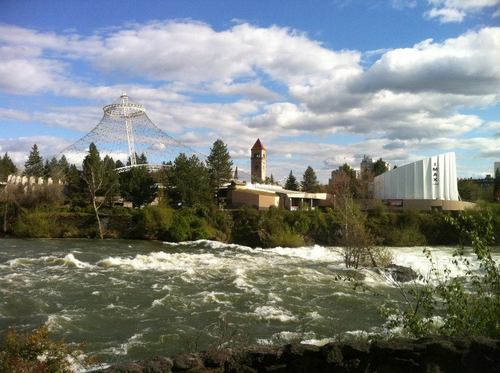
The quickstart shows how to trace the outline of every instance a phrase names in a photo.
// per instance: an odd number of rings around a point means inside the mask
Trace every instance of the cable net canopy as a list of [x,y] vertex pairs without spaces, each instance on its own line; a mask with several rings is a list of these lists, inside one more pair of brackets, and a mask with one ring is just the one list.
[[156,126],[149,118],[146,113],[143,105],[130,102],[129,98],[124,92],[117,102],[103,107],[104,115],[98,125],[87,134],[61,152],[60,155],[65,155],[69,162],[80,165],[87,153],[90,144],[94,143],[102,156],[107,155],[125,162],[129,159],[132,166],[137,164],[136,155],[145,154],[149,164],[159,164],[163,162],[172,161],[182,152],[188,155],[201,155],[188,146],[181,143]]

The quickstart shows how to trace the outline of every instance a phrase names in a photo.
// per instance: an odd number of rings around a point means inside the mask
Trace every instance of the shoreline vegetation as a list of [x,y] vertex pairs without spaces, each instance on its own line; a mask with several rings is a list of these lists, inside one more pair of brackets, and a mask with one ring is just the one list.
[[[96,146],[92,142],[79,170],[63,156],[59,159],[43,160],[35,143],[24,166],[23,178],[31,180],[29,184],[6,183],[0,191],[1,237],[34,238],[109,238],[159,240],[175,242],[205,239],[264,248],[280,246],[297,247],[316,244],[348,247],[348,260],[357,267],[359,258],[351,257],[352,252],[362,249],[368,252],[370,265],[376,264],[369,247],[390,246],[459,245],[459,235],[447,221],[448,217],[457,217],[459,213],[438,211],[394,210],[381,203],[364,212],[358,202],[369,197],[368,186],[373,177],[385,171],[387,164],[381,159],[375,163],[385,167],[375,167],[374,171],[364,170],[359,178],[349,165],[345,164],[339,169],[335,182],[325,185],[320,185],[312,168],[308,166],[300,186],[291,172],[286,184],[288,188],[310,192],[325,191],[336,197],[335,209],[314,210],[302,209],[295,211],[273,208],[266,211],[259,211],[251,207],[226,210],[225,199],[218,195],[219,190],[233,179],[233,164],[225,143],[219,139],[214,142],[206,162],[193,155],[179,154],[173,162],[164,163],[159,169],[150,171],[146,166],[149,162],[144,154],[136,155],[139,167],[131,167],[121,174],[116,171],[125,164],[106,155],[102,158]],[[496,190],[491,189],[490,201],[481,201],[478,208],[464,213],[475,217],[489,211],[493,217],[492,224],[495,232],[500,232],[500,204],[493,202]],[[20,174],[18,169],[6,153],[0,160],[0,181],[7,180],[7,175]],[[500,235],[496,235],[494,244],[500,244]],[[272,175],[264,183],[275,183]],[[128,209],[122,206],[127,202],[132,205]]]
[[[343,230],[345,229],[345,215],[337,211],[330,209],[323,211],[310,211],[306,210],[290,211],[274,208],[264,211],[258,211],[250,207],[237,210],[221,210],[216,207],[199,205],[194,207],[175,209],[164,206],[148,206],[141,209],[133,209],[118,207],[103,209],[99,214],[102,221],[104,238],[113,239],[133,239],[178,242],[205,239],[254,247],[270,248],[278,246],[297,247],[317,244],[327,246],[344,246]],[[416,211],[410,209],[394,212],[388,210],[383,204],[363,215],[361,229],[369,233],[373,246],[391,246],[459,245],[459,237],[447,221],[447,217],[458,215],[453,213]],[[14,219],[10,219],[0,237],[25,238],[98,238],[99,234],[95,221],[95,215],[91,207],[83,208],[52,205],[45,205],[21,210]],[[462,213],[476,217],[486,210],[492,212],[494,232],[500,232],[500,206],[493,204],[483,204],[478,209]],[[494,245],[500,245],[500,234],[495,237]]]

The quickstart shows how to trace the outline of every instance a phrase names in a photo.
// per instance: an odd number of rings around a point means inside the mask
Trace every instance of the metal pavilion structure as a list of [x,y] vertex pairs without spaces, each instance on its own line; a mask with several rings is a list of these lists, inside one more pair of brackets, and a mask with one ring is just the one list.
[[108,155],[117,160],[127,161],[127,166],[119,168],[118,171],[125,171],[133,167],[140,167],[145,166],[138,163],[137,156],[143,154],[147,157],[148,163],[147,167],[153,169],[161,167],[164,162],[172,161],[176,156],[182,152],[189,156],[195,154],[204,158],[204,156],[170,136],[154,124],[147,115],[143,105],[132,102],[126,93],[123,93],[115,103],[103,107],[104,114],[99,124],[88,133],[67,148],[61,151],[60,156],[65,155],[69,162],[79,164],[83,160],[91,143],[95,144],[102,155]]

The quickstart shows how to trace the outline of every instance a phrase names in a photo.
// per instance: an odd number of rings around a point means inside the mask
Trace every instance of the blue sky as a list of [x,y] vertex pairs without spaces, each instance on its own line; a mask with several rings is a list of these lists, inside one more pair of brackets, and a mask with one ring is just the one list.
[[248,150],[259,136],[268,150],[268,170],[278,179],[286,176],[291,168],[299,177],[308,165],[312,165],[325,183],[330,172],[345,161],[357,168],[364,153],[400,165],[424,157],[448,151],[456,151],[459,177],[481,176],[492,172],[493,162],[500,159],[500,0],[428,0],[234,1],[37,1],[3,0],[0,4],[0,152],[8,151],[19,164],[23,163],[32,144],[36,142],[45,156],[52,156],[94,127],[102,117],[102,106],[112,102],[125,90],[134,101],[144,105],[150,118],[166,132],[205,154],[215,139],[222,138],[228,145],[236,165],[242,170],[249,169]]

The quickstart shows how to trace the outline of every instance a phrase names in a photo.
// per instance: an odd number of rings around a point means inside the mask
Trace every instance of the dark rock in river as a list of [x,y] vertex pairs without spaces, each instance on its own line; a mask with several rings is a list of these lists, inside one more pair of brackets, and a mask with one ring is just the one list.
[[335,274],[332,275],[334,280],[339,281],[360,281],[364,280],[365,276],[363,273],[355,269],[344,268],[340,268],[332,266],[328,266],[326,267],[330,270]]
[[395,281],[402,282],[408,282],[414,280],[418,277],[418,275],[412,268],[398,265],[394,264],[390,264],[390,265],[386,267],[383,269],[385,273],[389,274]]
[[120,364],[98,371],[104,373],[135,373],[186,372],[345,372],[478,372],[488,373],[500,372],[500,340],[475,337],[434,337],[415,340],[405,339],[395,339],[386,341],[331,343],[321,347],[298,344],[291,344],[283,347],[255,346],[233,350],[227,349],[215,350],[193,354],[180,354],[171,359],[159,357],[140,362]]

